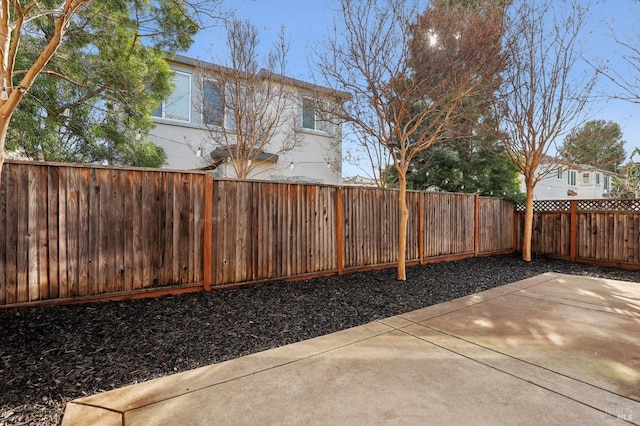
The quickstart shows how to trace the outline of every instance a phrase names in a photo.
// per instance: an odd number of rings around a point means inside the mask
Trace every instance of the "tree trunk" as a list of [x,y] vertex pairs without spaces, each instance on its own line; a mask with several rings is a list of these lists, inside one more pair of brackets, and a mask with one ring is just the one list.
[[5,158],[5,144],[8,128],[10,121],[10,117],[0,116],[0,186],[2,183],[2,178],[1,180],[3,166]]
[[399,195],[399,206],[401,215],[400,218],[399,230],[398,249],[398,263],[397,278],[401,281],[406,281],[406,256],[407,234],[407,229],[409,212],[407,205],[406,196],[407,192],[406,187],[406,172],[401,171],[398,173],[399,177],[399,186],[400,190]]
[[525,212],[524,225],[522,243],[522,259],[527,262],[531,261],[531,248],[532,242],[533,220],[533,185],[527,182],[526,187],[526,191]]

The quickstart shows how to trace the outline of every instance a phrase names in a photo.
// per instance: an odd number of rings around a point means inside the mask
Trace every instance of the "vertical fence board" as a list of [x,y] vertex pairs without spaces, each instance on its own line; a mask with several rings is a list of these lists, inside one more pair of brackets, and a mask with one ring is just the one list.
[[[7,239],[8,229],[7,192],[8,185],[0,185],[0,306],[7,305],[7,276],[6,272],[7,266]],[[8,174],[5,170],[9,167],[5,166],[0,174],[0,183],[7,179]]]
[[48,226],[47,226],[49,214],[48,209],[48,193],[49,189],[48,182],[48,172],[47,168],[43,167],[36,170],[37,174],[38,186],[40,189],[38,194],[36,194],[37,212],[37,220],[36,229],[38,241],[38,264],[37,281],[34,285],[38,287],[38,300],[48,300],[50,297],[50,288],[48,252]]
[[79,178],[78,183],[78,243],[78,291],[80,295],[92,294],[90,287],[89,274],[90,265],[89,260],[91,247],[91,243],[89,233],[89,227],[91,211],[90,206],[90,180],[91,170],[87,168],[77,169]]
[[179,206],[179,234],[173,237],[177,240],[172,243],[178,247],[178,269],[179,283],[184,284],[188,283],[189,269],[189,240],[193,237],[190,233],[190,228],[189,223],[192,207],[191,189],[192,181],[189,174],[181,174],[179,182],[181,190]]
[[134,198],[133,203],[132,229],[133,237],[133,285],[133,289],[138,290],[142,289],[144,285],[144,257],[143,226],[145,210],[143,206],[144,198],[143,177],[143,173],[139,171],[132,172],[132,182]]
[[109,225],[109,207],[110,205],[109,170],[97,170],[96,178],[98,193],[95,195],[99,197],[97,203],[100,207],[96,213],[97,233],[98,256],[97,260],[98,264],[97,273],[97,294],[103,294],[108,292],[109,278],[108,270],[109,268],[109,247],[108,243]]
[[[7,304],[7,276],[6,272],[7,266],[7,236],[8,232],[7,195],[7,185],[0,185],[0,306]],[[8,167],[4,167],[0,175],[0,183],[6,179],[7,179],[7,172],[5,171]]]
[[58,186],[59,190],[58,195],[59,206],[58,215],[59,247],[59,298],[65,298],[69,296],[68,287],[68,273],[69,275],[68,260],[67,227],[66,225],[67,221],[68,200],[67,196],[68,192],[68,168],[59,168],[59,182]]
[[78,173],[74,170],[69,173],[67,184],[67,211],[66,220],[67,242],[67,251],[68,273],[67,277],[68,283],[68,296],[73,297],[80,296],[79,287],[79,245],[80,231],[79,226],[80,222],[79,203],[80,192],[79,183],[80,178]]
[[39,241],[38,222],[39,216],[38,211],[41,203],[38,202],[40,189],[39,174],[37,169],[30,169],[28,173],[27,190],[27,237],[26,241],[27,245],[26,269],[28,282],[27,301],[36,301],[40,299],[39,276]]
[[92,169],[90,173],[89,190],[89,200],[88,233],[89,248],[88,253],[88,285],[90,294],[98,294],[99,282],[100,231],[99,215],[100,207],[100,185],[98,177],[100,170]]
[[134,172],[130,173],[122,173],[121,185],[123,198],[122,206],[123,210],[123,279],[124,291],[128,292],[134,290],[134,233],[133,229],[135,206],[135,199],[136,193],[134,183]]
[[5,250],[6,248],[5,258],[6,262],[5,267],[5,299],[7,304],[13,304],[18,303],[18,272],[17,259],[18,225],[18,196],[19,168],[12,165],[5,164],[3,168],[3,173],[2,184],[4,185],[6,193]]

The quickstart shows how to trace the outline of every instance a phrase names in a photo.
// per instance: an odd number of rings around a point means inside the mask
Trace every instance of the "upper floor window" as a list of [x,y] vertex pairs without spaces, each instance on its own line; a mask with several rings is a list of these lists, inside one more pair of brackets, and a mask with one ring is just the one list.
[[582,183],[585,184],[589,184],[590,182],[590,174],[588,173],[583,173],[582,176]]
[[557,178],[559,179],[563,179],[563,169],[562,167],[558,167],[557,170]]
[[202,120],[204,124],[215,125],[222,127],[224,124],[225,113],[224,102],[220,88],[214,81],[205,80],[203,84],[203,115]]
[[311,99],[306,98],[303,99],[302,118],[302,127],[305,129],[316,130],[328,133],[330,133],[331,129],[330,123],[322,117],[322,113],[318,110],[317,105],[315,101]]
[[600,173],[596,173],[595,176],[595,183],[596,185],[600,185]]
[[191,102],[191,74],[180,72],[176,72],[174,78],[175,86],[173,92],[152,113],[153,116],[174,120],[189,122],[190,120]]
[[568,185],[573,186],[577,185],[576,184],[576,172],[574,171],[568,171]]
[[610,177],[608,176],[604,176],[604,183],[603,185],[604,189],[609,189],[610,185]]

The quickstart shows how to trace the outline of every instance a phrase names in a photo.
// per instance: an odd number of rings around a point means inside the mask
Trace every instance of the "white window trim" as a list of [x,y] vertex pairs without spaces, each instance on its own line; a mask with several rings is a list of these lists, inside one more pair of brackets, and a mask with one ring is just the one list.
[[[300,123],[300,128],[305,132],[325,136],[330,136],[334,135],[336,131],[335,126],[331,121],[325,120],[318,114],[317,108],[313,108],[314,116],[314,128],[309,128],[304,126],[304,105],[305,101],[310,101],[311,103],[315,103],[315,100],[312,98],[307,96],[302,98],[301,106]],[[328,130],[322,130],[317,128],[317,124],[320,122],[326,122]]]
[[161,116],[157,116],[152,115],[153,118],[160,119],[172,122],[179,123],[192,123],[192,115],[191,111],[192,107],[192,76],[190,73],[181,71],[173,70],[177,74],[186,75],[189,80],[188,107],[188,119],[186,120],[178,119],[165,116],[166,106],[166,102],[162,100],[161,107]]

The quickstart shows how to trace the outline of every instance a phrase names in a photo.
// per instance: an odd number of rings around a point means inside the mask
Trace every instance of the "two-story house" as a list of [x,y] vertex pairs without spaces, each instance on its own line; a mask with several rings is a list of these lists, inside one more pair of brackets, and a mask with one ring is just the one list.
[[[578,165],[565,161],[554,159],[543,162],[542,168],[544,168],[543,175],[534,188],[534,200],[560,200],[609,198],[612,193],[614,182],[624,180],[622,176],[609,171],[586,165]],[[524,182],[521,190],[525,192]]]
[[[172,94],[153,112],[155,127],[149,134],[149,139],[159,146],[163,147],[167,155],[166,168],[210,170],[218,177],[238,177],[230,158],[238,158],[239,151],[247,148],[230,141],[239,126],[225,96],[228,91],[215,84],[215,74],[223,76],[231,71],[223,67],[182,56],[177,56],[167,62],[175,73],[175,87]],[[317,106],[321,103],[340,108],[346,98],[344,93],[336,93],[326,88],[295,79],[273,74],[261,69],[259,77],[285,89],[290,94],[285,101],[274,99],[272,108],[282,108],[288,110],[287,122],[281,120],[264,145],[248,160],[252,166],[247,178],[266,180],[279,180],[335,184],[341,184],[342,148],[341,125],[327,116],[328,107],[321,112]],[[284,140],[290,139],[289,130],[294,128],[296,143],[287,149],[283,149]],[[251,127],[252,123],[244,125]]]

